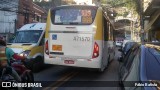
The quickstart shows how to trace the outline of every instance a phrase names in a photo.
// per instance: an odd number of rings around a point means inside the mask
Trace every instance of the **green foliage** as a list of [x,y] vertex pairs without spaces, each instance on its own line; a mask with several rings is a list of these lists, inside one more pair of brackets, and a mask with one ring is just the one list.
[[[115,8],[124,7],[129,8],[127,9],[133,12],[133,14],[137,14],[138,12],[137,7],[138,5],[136,1],[138,0],[103,0],[102,0],[102,4],[104,1],[106,1],[106,3],[111,5],[111,6]],[[128,14],[128,12],[125,12],[123,16],[129,15]]]
[[118,13],[117,16],[123,16],[123,14],[122,13]]
[[136,10],[137,5],[136,0],[107,0],[102,0],[102,4],[104,1],[106,1],[107,4],[109,4],[114,7],[127,7],[129,9]]
[[125,0],[107,0],[107,4],[109,4],[114,7],[122,6],[124,1]]
[[106,4],[106,0],[101,0],[102,5],[103,4]]
[[128,12],[124,12],[123,17],[128,17],[126,16],[130,13]]

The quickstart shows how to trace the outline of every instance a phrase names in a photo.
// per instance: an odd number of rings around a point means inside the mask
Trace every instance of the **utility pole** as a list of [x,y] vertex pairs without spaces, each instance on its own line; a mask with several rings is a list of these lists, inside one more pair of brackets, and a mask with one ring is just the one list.
[[14,35],[17,29],[17,20],[15,18],[14,23],[15,26],[14,31]]
[[143,14],[143,2],[142,4],[143,0],[139,0],[140,8],[140,19],[141,31],[141,42],[145,41],[144,40],[144,27]]
[[26,6],[25,11],[24,15],[25,13],[24,17],[25,15],[24,20],[24,24],[28,24],[29,22],[29,8],[28,10]]

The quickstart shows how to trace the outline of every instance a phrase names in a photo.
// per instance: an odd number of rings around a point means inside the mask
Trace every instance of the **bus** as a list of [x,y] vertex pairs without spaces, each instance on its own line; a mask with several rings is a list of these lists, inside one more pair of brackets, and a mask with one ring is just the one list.
[[115,52],[114,50],[115,44],[114,46],[113,35],[113,30],[114,30],[113,26],[110,21],[106,15],[103,11],[101,7],[85,5],[64,5],[58,7],[52,8],[49,10],[47,20],[45,38],[44,58],[44,62],[47,64],[60,65],[64,66],[81,67],[93,69],[95,69],[101,72],[103,72],[108,65],[111,60],[113,60]]

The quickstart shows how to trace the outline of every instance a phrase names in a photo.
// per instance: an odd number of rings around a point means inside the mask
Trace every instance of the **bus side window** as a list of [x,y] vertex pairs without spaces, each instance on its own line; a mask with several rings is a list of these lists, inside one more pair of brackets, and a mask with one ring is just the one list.
[[111,25],[110,32],[110,40],[113,41],[113,27]]
[[104,41],[108,41],[109,36],[108,35],[108,25],[107,21],[105,17],[103,17],[103,19],[104,25],[103,23],[104,27],[103,25],[104,29],[104,33],[103,31],[104,37]]

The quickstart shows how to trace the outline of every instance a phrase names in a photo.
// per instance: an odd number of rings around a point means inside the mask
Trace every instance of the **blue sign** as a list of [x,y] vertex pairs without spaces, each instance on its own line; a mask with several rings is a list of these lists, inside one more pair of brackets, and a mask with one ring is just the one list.
[[52,40],[57,40],[57,35],[55,34],[52,35]]

